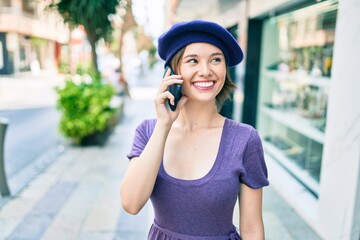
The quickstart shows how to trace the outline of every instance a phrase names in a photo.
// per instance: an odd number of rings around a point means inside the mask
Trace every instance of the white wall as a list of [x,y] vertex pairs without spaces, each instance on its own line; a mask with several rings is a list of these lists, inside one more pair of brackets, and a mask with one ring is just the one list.
[[321,175],[319,202],[319,231],[323,238],[329,240],[359,240],[360,232],[360,142],[360,62],[360,14],[360,0],[340,0],[339,5],[334,48],[332,78],[329,96],[327,125]]

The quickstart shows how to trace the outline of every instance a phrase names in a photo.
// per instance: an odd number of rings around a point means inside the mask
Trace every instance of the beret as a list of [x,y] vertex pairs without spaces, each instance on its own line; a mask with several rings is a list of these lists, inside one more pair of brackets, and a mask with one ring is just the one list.
[[165,61],[165,65],[169,64],[173,56],[182,48],[189,44],[197,42],[203,42],[212,44],[221,49],[225,57],[226,61],[228,67],[232,67],[238,64],[242,61],[244,56],[241,48],[235,38],[231,34],[230,32],[220,25],[216,23],[202,20],[192,20],[192,21],[176,23],[166,32],[161,35],[158,39],[158,51],[160,58]]

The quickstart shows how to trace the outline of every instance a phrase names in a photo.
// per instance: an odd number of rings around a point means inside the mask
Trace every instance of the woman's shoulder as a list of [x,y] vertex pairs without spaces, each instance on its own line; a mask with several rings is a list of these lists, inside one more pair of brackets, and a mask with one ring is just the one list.
[[145,119],[141,121],[143,122],[140,122],[139,126],[154,127],[156,123],[157,119],[153,118],[148,118],[150,119]]
[[235,142],[237,138],[240,141],[244,141],[248,143],[251,142],[252,144],[257,142],[261,143],[261,138],[258,131],[252,126],[248,124],[243,123],[233,120],[227,119],[227,123],[228,127],[227,130],[228,137],[231,137]]
[[153,131],[157,120],[155,119],[143,119],[137,126],[137,132],[140,132],[144,134],[149,136],[151,135]]
[[244,132],[249,132],[256,131],[256,129],[252,126],[248,124],[243,123],[230,119],[226,118],[226,124],[225,126],[233,131],[240,131],[246,133]]

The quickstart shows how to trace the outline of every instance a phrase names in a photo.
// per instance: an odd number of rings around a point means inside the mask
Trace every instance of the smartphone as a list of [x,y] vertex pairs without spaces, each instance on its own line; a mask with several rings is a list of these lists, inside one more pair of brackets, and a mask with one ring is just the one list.
[[[168,99],[167,101],[168,105],[172,111],[175,111],[177,105],[182,96],[181,88],[181,84],[173,84],[168,87],[168,91],[174,96],[174,105],[170,104],[170,100]],[[165,76],[168,70],[169,68],[170,70],[170,75],[174,75],[176,73],[170,68],[172,67],[168,66],[165,69],[165,71],[164,76]]]

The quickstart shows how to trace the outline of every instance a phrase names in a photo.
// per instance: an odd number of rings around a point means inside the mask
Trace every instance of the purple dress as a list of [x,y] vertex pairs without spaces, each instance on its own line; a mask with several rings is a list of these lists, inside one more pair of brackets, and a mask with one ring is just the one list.
[[[235,240],[241,238],[232,222],[234,209],[241,183],[255,189],[269,185],[267,178],[267,173],[261,141],[257,132],[253,127],[226,118],[223,129],[219,149],[215,162],[211,169],[204,177],[194,180],[177,179],[167,174],[162,163],[160,167],[154,188],[150,198],[154,208],[155,218],[147,239],[154,240],[225,240],[230,239]],[[153,131],[156,119],[144,121],[137,127],[132,148],[127,158],[139,156],[147,143]]]

